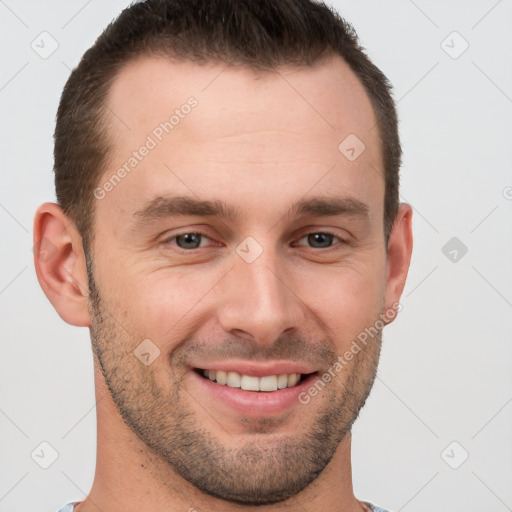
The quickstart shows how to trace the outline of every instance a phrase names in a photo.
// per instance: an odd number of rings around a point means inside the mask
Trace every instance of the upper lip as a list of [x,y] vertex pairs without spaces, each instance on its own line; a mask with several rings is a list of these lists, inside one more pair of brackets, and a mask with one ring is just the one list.
[[318,370],[309,365],[283,361],[267,362],[263,364],[259,364],[253,361],[223,361],[217,363],[211,362],[195,365],[191,368],[206,370],[218,370],[227,372],[232,371],[240,374],[260,377],[274,375],[298,373],[296,374],[309,374]]

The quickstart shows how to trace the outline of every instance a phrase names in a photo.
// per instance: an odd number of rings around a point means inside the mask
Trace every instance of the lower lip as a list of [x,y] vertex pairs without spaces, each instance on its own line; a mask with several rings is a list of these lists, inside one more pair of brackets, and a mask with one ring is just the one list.
[[238,413],[248,417],[257,417],[275,415],[284,412],[294,406],[298,405],[302,405],[299,399],[299,395],[307,390],[318,377],[316,373],[310,374],[298,384],[292,387],[269,392],[265,392],[247,391],[240,388],[233,388],[226,385],[221,385],[207,378],[202,377],[195,371],[191,371],[192,376],[198,384],[208,395],[221,402]]

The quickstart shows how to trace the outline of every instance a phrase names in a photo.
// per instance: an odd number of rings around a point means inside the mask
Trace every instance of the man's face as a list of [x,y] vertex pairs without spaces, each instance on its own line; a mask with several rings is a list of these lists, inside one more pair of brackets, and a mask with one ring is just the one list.
[[[115,80],[109,98],[109,130],[113,147],[108,170],[99,181],[95,209],[91,303],[93,347],[113,398],[126,424],[160,459],[201,490],[227,500],[256,504],[277,502],[296,494],[314,480],[330,461],[366,399],[375,377],[381,341],[379,332],[307,402],[299,400],[334,364],[363,330],[374,325],[390,305],[386,299],[386,256],[383,228],[384,185],[376,119],[364,90],[346,64],[336,58],[310,68],[279,69],[279,73],[255,74],[250,70],[146,58],[130,63]],[[226,216],[206,211],[186,209],[187,203],[171,199],[176,196],[226,205]],[[352,133],[366,145],[364,151],[354,160],[361,147],[341,152],[337,146]],[[125,169],[111,187],[103,185],[126,163]],[[236,374],[241,374],[241,387],[260,385],[268,391],[242,390]],[[327,209],[321,201],[340,202],[340,208]],[[204,370],[212,370],[220,383],[205,377]],[[283,375],[301,373],[298,384]]]

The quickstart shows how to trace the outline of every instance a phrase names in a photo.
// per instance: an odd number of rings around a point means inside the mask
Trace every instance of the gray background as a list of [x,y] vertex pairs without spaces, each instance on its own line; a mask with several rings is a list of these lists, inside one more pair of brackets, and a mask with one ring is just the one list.
[[[414,207],[415,246],[408,282],[402,298],[403,310],[395,323],[386,328],[380,369],[375,387],[353,430],[354,489],[357,497],[396,511],[500,512],[512,509],[512,345],[511,341],[512,267],[512,1],[339,0],[333,4],[353,24],[370,56],[394,84],[403,139],[402,198]],[[109,21],[127,5],[127,1],[74,0],[30,1],[0,0],[0,88],[2,157],[1,161],[0,216],[2,239],[0,290],[1,357],[0,362],[0,512],[55,511],[69,501],[83,499],[92,484],[95,465],[96,424],[91,351],[87,329],[69,326],[60,319],[38,286],[32,260],[32,221],[38,204],[54,199],[52,168],[52,136],[59,97],[70,70]],[[59,456],[47,470],[37,465],[51,462],[51,450],[40,442],[48,442]],[[39,54],[50,49],[54,39],[59,47],[50,56]]]

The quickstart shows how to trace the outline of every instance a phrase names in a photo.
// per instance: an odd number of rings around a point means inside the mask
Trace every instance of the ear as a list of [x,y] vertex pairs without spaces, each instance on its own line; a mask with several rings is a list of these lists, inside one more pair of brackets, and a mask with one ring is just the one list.
[[[398,212],[393,225],[389,240],[387,254],[387,275],[385,291],[385,302],[383,312],[386,324],[391,323],[400,309],[399,302],[401,296],[404,288],[410,264],[413,245],[412,222],[412,209],[409,204],[403,203],[399,205]],[[394,315],[390,312],[394,310]]]
[[74,224],[64,213],[61,207],[54,203],[43,203],[36,212],[34,222],[34,263],[38,280],[45,294],[63,320],[72,325],[88,327],[90,323],[88,308],[88,281],[82,239]]

